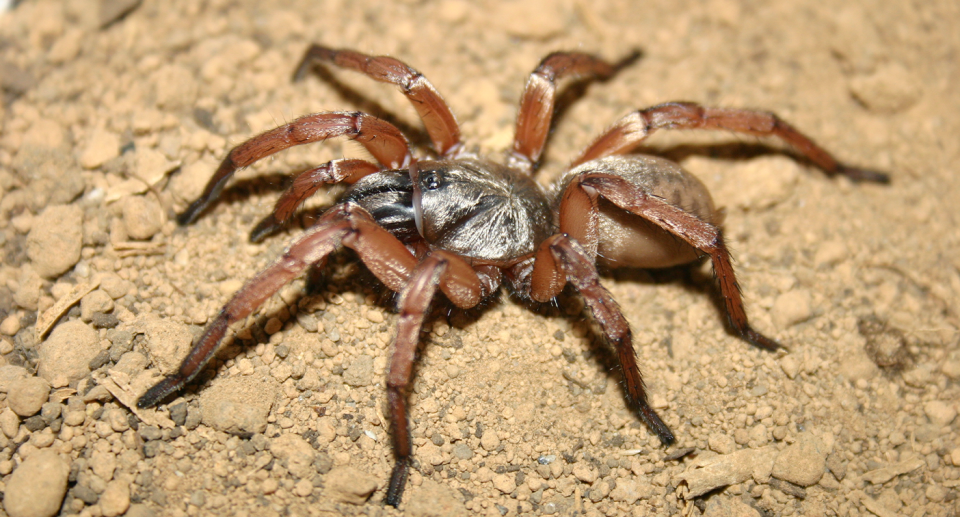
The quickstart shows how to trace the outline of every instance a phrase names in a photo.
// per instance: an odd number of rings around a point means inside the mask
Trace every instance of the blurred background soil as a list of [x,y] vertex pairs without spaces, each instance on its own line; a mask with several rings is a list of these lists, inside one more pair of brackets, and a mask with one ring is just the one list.
[[[23,463],[70,470],[62,489],[18,488],[20,497],[64,497],[59,513],[89,515],[763,515],[957,515],[960,478],[958,299],[960,295],[960,138],[958,2],[692,1],[433,1],[117,1],[25,1],[0,15],[0,354],[0,487],[11,515],[43,515],[12,509]],[[679,438],[667,449],[627,409],[613,361],[572,292],[552,307],[529,307],[507,296],[465,314],[438,303],[425,330],[410,407],[417,464],[399,511],[382,504],[393,460],[383,381],[394,325],[393,300],[349,252],[336,255],[311,291],[302,279],[285,289],[245,324],[199,380],[156,410],[132,412],[135,397],[175,364],[225,301],[336,198],[336,188],[317,194],[299,222],[260,244],[248,243],[248,232],[268,213],[290,175],[335,158],[364,156],[355,144],[337,141],[286,151],[238,174],[221,199],[193,225],[180,228],[168,217],[192,202],[229,148],[266,129],[320,110],[363,110],[396,122],[420,145],[426,140],[413,108],[392,87],[334,69],[291,83],[293,69],[311,42],[397,57],[425,73],[461,121],[464,139],[495,156],[510,145],[518,99],[528,73],[552,50],[581,50],[615,61],[639,50],[640,58],[606,82],[569,87],[539,177],[547,183],[602,129],[631,110],[673,100],[772,110],[849,163],[891,173],[889,187],[828,177],[775,142],[727,134],[657,133],[648,149],[678,161],[708,184],[726,215],[724,226],[753,324],[789,347],[787,352],[764,354],[731,335],[715,302],[709,264],[661,272],[615,271],[603,279],[628,317],[652,402]]]

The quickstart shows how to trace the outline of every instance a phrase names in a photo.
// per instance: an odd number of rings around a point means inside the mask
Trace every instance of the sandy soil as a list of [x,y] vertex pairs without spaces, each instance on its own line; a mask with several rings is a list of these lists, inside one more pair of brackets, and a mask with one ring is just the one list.
[[[98,1],[26,2],[0,16],[0,243],[5,248],[0,274],[1,363],[39,373],[53,386],[43,418],[0,416],[0,489],[6,492],[24,459],[50,448],[71,468],[62,514],[103,515],[557,514],[562,515],[956,515],[960,476],[958,304],[960,289],[958,60],[960,7],[956,2],[825,2],[652,1],[466,2],[332,0],[324,2],[150,1],[103,28]],[[268,212],[288,175],[339,156],[363,156],[354,144],[335,142],[287,152],[240,173],[223,198],[193,226],[179,228],[165,216],[190,202],[230,147],[263,130],[313,111],[359,109],[392,119],[424,141],[414,110],[393,88],[340,71],[291,84],[290,74],[311,41],[399,57],[429,76],[458,116],[466,139],[493,153],[508,147],[523,81],[542,56],[556,49],[580,49],[615,60],[639,48],[643,57],[610,80],[579,90],[557,123],[540,177],[549,181],[599,131],[630,110],[670,100],[773,110],[849,163],[890,172],[892,185],[860,185],[827,176],[770,142],[727,135],[657,134],[650,145],[701,177],[726,211],[725,229],[753,323],[788,346],[789,352],[764,354],[731,335],[713,299],[709,265],[663,272],[613,272],[604,279],[630,321],[652,400],[679,439],[667,449],[627,409],[612,361],[573,295],[537,312],[508,298],[463,315],[441,305],[430,318],[410,400],[417,465],[399,512],[381,503],[393,460],[382,379],[396,319],[390,299],[350,253],[331,261],[321,288],[306,296],[302,279],[267,303],[203,378],[163,406],[128,419],[132,401],[194,336],[238,287],[277,255],[310,218],[256,246],[247,242],[248,231]],[[94,365],[71,378],[55,359],[46,359],[36,330],[63,310],[56,328],[93,330]],[[228,406],[221,418],[250,413],[251,422],[224,425],[209,408],[244,395],[246,407]],[[222,430],[230,425],[263,426],[241,439]],[[126,357],[118,328],[136,336]],[[330,204],[333,191],[319,194],[310,206]],[[13,392],[0,395],[0,406],[12,406]],[[363,503],[364,484],[377,490]]]

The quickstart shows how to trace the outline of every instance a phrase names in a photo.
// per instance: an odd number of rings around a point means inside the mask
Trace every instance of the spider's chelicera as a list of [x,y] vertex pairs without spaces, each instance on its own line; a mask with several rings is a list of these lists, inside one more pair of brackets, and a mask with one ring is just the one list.
[[369,270],[398,296],[399,319],[386,382],[396,461],[386,496],[387,504],[398,506],[406,480],[412,451],[406,408],[406,396],[422,323],[438,290],[459,308],[472,308],[505,284],[515,295],[543,303],[555,298],[568,282],[577,289],[618,357],[628,403],[665,445],[675,441],[673,433],[649,405],[627,323],[616,302],[600,282],[596,266],[655,268],[687,263],[707,254],[712,261],[731,327],[742,338],[763,349],[774,350],[780,345],[750,327],[712,200],[703,184],[676,164],[662,158],[627,154],[657,129],[710,129],[781,138],[827,173],[864,181],[887,182],[885,174],[844,166],[813,141],[769,112],[710,108],[678,101],[632,112],[615,123],[581,153],[554,185],[545,188],[533,179],[551,124],[559,79],[609,78],[615,67],[595,57],[570,51],[549,54],[528,78],[521,100],[513,144],[502,163],[484,157],[462,146],[458,122],[426,77],[399,60],[312,45],[295,75],[297,79],[318,61],[360,72],[373,79],[398,86],[416,108],[434,147],[432,158],[416,158],[405,136],[392,124],[362,112],[324,112],[307,115],[255,137],[231,150],[200,196],[179,218],[181,224],[191,223],[214,201],[235,171],[289,147],[343,136],[361,143],[378,163],[355,159],[334,160],[298,175],[271,213],[250,235],[256,241],[280,228],[307,197],[326,184],[345,182],[351,185],[337,204],[330,208],[274,262],[239,290],[209,325],[177,371],[147,391],[137,402],[140,408],[153,406],[194,378],[213,355],[230,325],[243,320],[287,283],[343,245],[354,250]]

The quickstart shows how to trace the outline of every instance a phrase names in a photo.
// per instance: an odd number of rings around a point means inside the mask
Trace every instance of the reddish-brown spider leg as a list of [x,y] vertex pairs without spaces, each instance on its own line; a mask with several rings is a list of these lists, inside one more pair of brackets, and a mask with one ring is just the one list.
[[516,131],[512,149],[513,165],[530,172],[540,158],[548,136],[554,112],[557,89],[557,82],[565,78],[579,78],[592,77],[605,78],[613,74],[615,67],[591,55],[575,52],[555,52],[544,58],[528,79],[522,95],[516,123]]
[[608,129],[573,162],[571,168],[591,160],[611,155],[628,153],[657,129],[695,129],[724,130],[759,136],[775,136],[790,144],[828,174],[842,174],[856,181],[866,181],[889,184],[890,178],[886,173],[847,166],[841,163],[828,152],[802,133],[770,112],[740,109],[711,108],[688,102],[671,102],[636,111],[624,117]]
[[387,396],[393,424],[396,461],[388,487],[385,503],[395,507],[399,505],[409,472],[409,461],[412,451],[406,407],[406,391],[410,381],[415,354],[419,341],[419,333],[431,302],[438,286],[456,306],[463,308],[474,307],[487,293],[484,284],[473,269],[462,259],[451,253],[443,251],[436,251],[429,253],[416,267],[401,294],[398,305],[400,314],[396,339],[387,379]]
[[341,244],[355,250],[365,265],[390,289],[396,291],[403,289],[416,265],[416,259],[399,240],[378,225],[368,213],[357,205],[348,203],[333,207],[311,228],[285,251],[281,257],[247,283],[223,308],[188,354],[175,374],[168,376],[141,396],[137,403],[140,408],[151,407],[182,387],[199,373],[214,354],[229,326],[247,317],[267,299],[311,265],[321,261]]
[[761,348],[772,351],[782,347],[775,341],[757,332],[749,325],[739,286],[736,280],[729,252],[726,246],[720,229],[677,207],[656,196],[651,195],[622,178],[614,175],[595,173],[587,173],[580,176],[567,188],[560,205],[560,231],[566,232],[579,241],[583,240],[585,249],[597,250],[596,217],[584,217],[576,212],[582,208],[585,201],[596,207],[597,197],[601,196],[620,208],[648,220],[710,256],[731,326],[744,339]]
[[360,72],[377,81],[393,84],[400,87],[420,116],[437,152],[442,155],[451,155],[461,146],[460,130],[455,117],[435,87],[418,71],[399,60],[385,56],[371,56],[350,50],[339,50],[313,44],[306,52],[294,74],[294,81],[301,79],[315,62],[320,61]]
[[181,225],[190,224],[221,192],[226,182],[237,170],[246,167],[263,158],[293,146],[322,141],[339,136],[346,136],[360,143],[380,163],[389,168],[398,168],[406,166],[412,158],[409,144],[401,132],[393,125],[370,115],[358,112],[322,112],[305,116],[261,134],[233,148],[208,182],[202,195],[177,217]]
[[531,298],[544,303],[559,294],[565,284],[569,282],[577,288],[609,342],[615,347],[625,385],[628,401],[640,417],[666,446],[676,440],[669,428],[649,405],[642,377],[633,347],[631,330],[618,305],[609,292],[600,284],[599,276],[591,258],[576,241],[565,234],[557,234],[544,241],[538,249],[531,279]]
[[344,182],[351,184],[368,175],[380,171],[379,167],[365,160],[355,159],[340,159],[331,161],[316,168],[308,170],[296,176],[291,185],[281,196],[276,203],[273,212],[265,218],[251,231],[250,242],[259,242],[285,224],[303,202],[325,184],[330,184]]

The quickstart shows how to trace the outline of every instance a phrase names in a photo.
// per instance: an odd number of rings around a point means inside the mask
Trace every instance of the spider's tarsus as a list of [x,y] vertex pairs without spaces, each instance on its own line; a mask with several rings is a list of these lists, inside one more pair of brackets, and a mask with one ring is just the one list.
[[249,241],[252,243],[260,243],[268,236],[272,234],[282,226],[282,223],[278,222],[273,214],[271,214],[263,219],[251,232],[249,236]]
[[742,333],[743,338],[755,346],[767,351],[773,352],[786,348],[778,342],[759,333],[751,328],[746,328]]
[[639,416],[657,436],[665,447],[676,442],[675,436],[666,424],[662,420],[656,412],[645,401],[639,402]]
[[889,174],[872,170],[840,165],[837,170],[837,173],[845,175],[853,181],[858,182],[868,182],[889,185],[891,182],[891,178]]
[[173,375],[165,378],[151,388],[139,398],[136,404],[139,409],[144,409],[152,407],[168,396],[181,388],[184,383],[183,379],[177,375]]
[[183,226],[189,225],[195,221],[199,215],[207,205],[206,198],[200,198],[192,203],[186,210],[177,216],[178,225]]
[[399,458],[396,463],[392,472],[385,500],[386,504],[395,508],[399,506],[409,473],[409,460],[406,458]]

